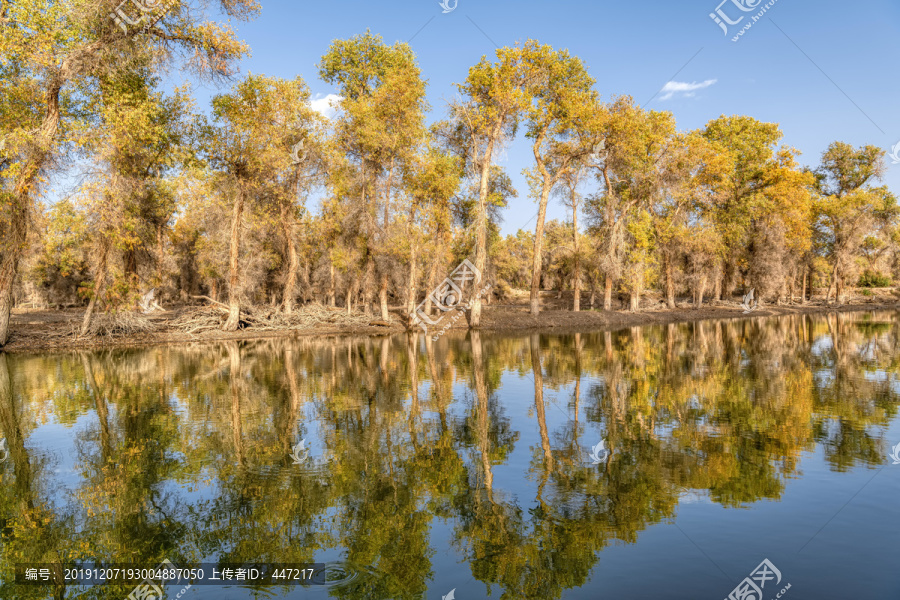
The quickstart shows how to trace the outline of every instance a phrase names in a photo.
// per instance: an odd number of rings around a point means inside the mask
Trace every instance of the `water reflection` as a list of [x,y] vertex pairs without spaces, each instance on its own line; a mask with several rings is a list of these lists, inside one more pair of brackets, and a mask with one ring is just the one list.
[[[636,543],[649,525],[674,520],[678,506],[692,500],[730,509],[781,500],[790,480],[801,478],[804,455],[821,449],[830,473],[888,464],[886,430],[897,417],[898,314],[778,318],[684,324],[588,334],[509,336],[476,332],[435,341],[415,333],[391,338],[285,339],[94,353],[0,357],[0,424],[11,458],[0,466],[0,525],[2,529],[0,576],[7,583],[14,563],[85,561],[155,565],[166,559],[182,565],[210,562],[332,563],[339,576],[326,592],[337,598],[423,598],[451,567],[483,591],[496,590],[502,598],[559,598],[588,584],[607,547]],[[55,589],[53,598],[124,598],[129,586]],[[39,598],[39,590],[1,583],[0,598]],[[710,588],[726,594],[732,587],[713,569]],[[606,451],[599,465],[590,459],[591,449],[602,440]],[[301,439],[308,457],[298,466],[291,453]],[[213,588],[196,588],[197,596],[220,594]],[[232,597],[257,597],[247,589]]]

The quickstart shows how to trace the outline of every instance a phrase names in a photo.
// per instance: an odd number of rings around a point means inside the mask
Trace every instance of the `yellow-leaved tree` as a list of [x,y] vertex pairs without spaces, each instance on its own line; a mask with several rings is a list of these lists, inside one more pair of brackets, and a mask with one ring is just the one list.
[[[246,45],[237,40],[229,27],[211,21],[209,15],[214,6],[206,6],[207,10],[189,10],[181,3],[172,4],[164,13],[127,13],[135,7],[113,0],[74,0],[63,2],[48,0],[29,0],[10,2],[4,0],[0,5],[0,53],[5,91],[0,108],[3,144],[2,203],[0,220],[0,347],[8,341],[13,286],[28,234],[30,214],[53,161],[71,147],[76,123],[92,96],[87,92],[102,74],[139,55],[149,55],[154,69],[172,62],[177,48],[189,57],[186,66],[202,77],[214,78],[232,75],[234,61],[248,52]],[[220,0],[214,4],[230,17],[245,19],[260,11],[259,0]]]

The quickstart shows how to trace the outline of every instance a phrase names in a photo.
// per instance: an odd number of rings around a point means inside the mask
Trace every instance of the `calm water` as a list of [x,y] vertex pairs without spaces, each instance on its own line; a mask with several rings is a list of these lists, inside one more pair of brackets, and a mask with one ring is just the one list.
[[[193,586],[180,598],[539,599],[724,599],[766,558],[780,572],[781,581],[762,578],[764,600],[790,584],[786,599],[900,598],[900,468],[889,455],[900,440],[900,313],[878,313],[697,323],[575,335],[447,334],[435,343],[420,336],[259,341],[87,353],[0,356],[0,427],[8,443],[8,459],[0,464],[0,599],[74,598],[123,599],[134,585],[44,588],[9,583],[15,564],[62,561],[157,565],[165,558],[182,567],[208,563],[327,563],[327,586]],[[180,585],[166,587],[168,599],[182,592]]]

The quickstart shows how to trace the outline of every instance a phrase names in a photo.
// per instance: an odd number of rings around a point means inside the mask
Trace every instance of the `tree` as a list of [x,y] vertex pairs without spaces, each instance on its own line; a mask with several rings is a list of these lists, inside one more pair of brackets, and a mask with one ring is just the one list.
[[[292,152],[298,132],[297,114],[303,112],[309,98],[308,88],[300,77],[290,81],[251,75],[235,86],[231,93],[216,96],[213,100],[213,126],[205,126],[203,152],[214,170],[213,177],[219,191],[232,199],[229,242],[228,281],[228,317],[223,326],[224,331],[234,331],[239,327],[241,304],[248,278],[242,275],[240,260],[242,222],[246,205],[250,202],[251,208],[261,208],[266,204],[285,205],[283,194],[287,193],[282,183],[295,172],[292,166]],[[309,121],[301,121],[300,125],[306,125]]]
[[388,47],[379,36],[367,33],[347,40],[335,41],[319,63],[319,75],[325,82],[338,84],[342,99],[341,104],[342,112],[337,124],[335,133],[340,150],[345,153],[348,167],[355,176],[362,210],[366,213],[361,234],[366,277],[374,276],[377,258],[381,258],[378,276],[379,300],[382,320],[389,320],[387,303],[390,268],[388,233],[391,223],[392,197],[402,169],[409,163],[425,137],[424,112],[427,107],[425,100],[425,84],[411,48],[400,42]]
[[543,233],[548,199],[553,188],[580,160],[591,152],[596,142],[603,118],[597,102],[597,94],[592,88],[595,82],[580,59],[570,56],[567,51],[529,43],[523,49],[524,62],[533,81],[528,91],[531,101],[527,114],[527,137],[531,139],[535,163],[534,169],[527,173],[534,195],[539,203],[535,232],[530,302],[531,315],[539,314]]
[[761,195],[752,224],[748,274],[760,296],[773,295],[779,300],[789,294],[792,298],[797,277],[805,266],[812,246],[812,227],[814,219],[811,188],[814,182],[813,176],[800,170],[795,159],[799,152],[786,147],[779,150],[772,165],[766,170]]
[[701,305],[707,282],[717,275],[721,267],[722,239],[714,225],[714,210],[723,188],[724,180],[733,167],[730,154],[715,142],[708,141],[697,132],[674,135],[672,142],[673,151],[666,157],[666,186],[651,209],[653,215],[654,241],[663,291],[668,308],[675,308],[675,295],[680,269],[684,269],[683,278],[692,288],[697,306]]
[[[176,3],[167,13],[146,28],[146,35],[139,35],[141,30],[123,30],[109,17],[116,0],[107,0],[97,3],[79,2],[76,10],[72,5],[48,0],[28,0],[0,5],[0,21],[4,34],[0,40],[0,57],[16,57],[8,66],[8,73],[15,73],[13,98],[27,98],[30,103],[24,113],[15,117],[17,126],[6,129],[6,154],[10,169],[5,175],[4,196],[5,216],[0,227],[4,250],[0,266],[0,347],[8,341],[13,285],[28,234],[28,215],[36,198],[41,177],[47,172],[79,114],[74,108],[90,99],[85,93],[95,76],[136,54],[150,51],[160,66],[172,55],[171,45],[179,46],[193,57],[188,64],[201,76],[214,77],[231,75],[232,62],[247,52],[247,47],[233,38],[232,33],[204,20],[203,13],[186,10]],[[259,10],[258,0],[220,0],[221,11],[230,16],[245,19]],[[40,122],[34,127],[33,117],[38,117]]]
[[[426,291],[433,289],[438,269],[449,248],[451,220],[451,201],[459,189],[461,176],[460,162],[458,158],[437,148],[428,147],[425,152],[415,157],[404,174],[404,185],[408,194],[407,235],[409,246],[409,267],[406,305],[408,315],[415,312],[418,280],[417,267],[419,256],[420,238],[423,234],[427,235],[426,247],[430,247],[432,256],[426,280]],[[416,227],[422,216],[429,228]],[[430,293],[426,300],[425,314],[430,312]]]
[[[587,207],[593,230],[602,242],[601,269],[605,275],[604,310],[610,310],[613,284],[627,274],[627,280],[622,282],[631,296],[631,307],[636,310],[645,282],[650,238],[646,237],[645,227],[648,223],[642,213],[648,210],[665,188],[670,173],[664,168],[667,154],[673,151],[672,138],[675,126],[671,113],[641,110],[630,97],[619,97],[609,107],[609,115],[605,122],[603,133],[605,144],[603,155],[596,165],[601,186],[599,192],[590,198]],[[644,225],[631,224],[636,219]]]
[[[278,218],[284,238],[286,265],[281,305],[285,314],[291,315],[296,297],[296,286],[300,261],[298,249],[298,223],[304,212],[305,200],[325,179],[327,168],[327,159],[324,148],[323,118],[309,106],[309,90],[303,84],[302,91],[294,98],[296,114],[296,120],[292,126],[299,141],[290,148],[293,168],[285,177],[280,178],[273,190],[278,212]],[[303,255],[311,262],[313,252],[308,252]]]
[[871,182],[880,180],[884,173],[884,150],[870,145],[855,149],[844,142],[833,142],[822,155],[822,164],[816,172],[816,189],[819,195],[816,201],[818,216],[817,224],[820,236],[824,238],[831,265],[831,281],[826,296],[826,303],[834,289],[836,303],[842,303],[845,279],[852,274],[852,257],[859,249],[866,235],[870,233],[876,222],[892,222],[898,217],[897,198],[885,187],[872,187]]
[[578,225],[578,209],[584,199],[578,191],[579,185],[586,171],[585,164],[577,164],[562,177],[564,200],[572,210],[571,234],[572,238],[571,249],[572,271],[571,277],[573,292],[573,312],[580,312],[582,274],[582,266],[584,262],[584,249],[581,243],[581,235]]
[[745,263],[750,233],[757,205],[762,199],[761,193],[767,184],[766,171],[775,165],[776,146],[783,135],[777,124],[762,122],[747,116],[722,116],[708,122],[702,134],[706,139],[719,143],[733,158],[733,168],[722,190],[721,200],[717,204],[715,222],[724,243],[723,270],[721,279],[716,282],[715,299],[731,294],[736,287],[741,265]]
[[[90,330],[97,303],[103,298],[111,306],[134,305],[141,294],[140,279],[148,280],[155,286],[161,286],[165,252],[164,239],[176,206],[171,187],[165,176],[187,157],[184,151],[187,141],[182,134],[186,127],[186,116],[190,101],[181,91],[168,98],[153,89],[157,81],[146,68],[129,65],[117,72],[102,74],[97,101],[99,108],[97,121],[84,141],[84,148],[100,167],[89,179],[83,194],[83,208],[90,224],[88,236],[97,257],[93,283],[88,294],[89,303],[82,322],[81,334],[86,335]],[[117,297],[114,301],[106,291],[115,286]],[[138,272],[139,257],[142,265],[147,267],[141,277]],[[113,270],[113,262],[120,257],[121,267]]]
[[[451,107],[453,117],[460,125],[468,142],[468,157],[474,172],[478,174],[479,188],[475,214],[475,268],[484,273],[487,265],[487,250],[488,204],[494,152],[505,139],[509,139],[515,135],[520,114],[527,106],[529,100],[528,89],[538,78],[537,74],[528,68],[523,56],[523,47],[502,47],[496,51],[497,61],[493,64],[485,57],[470,69],[465,83],[458,85],[464,99]],[[477,295],[472,301],[469,313],[469,325],[473,328],[479,328],[481,317],[481,298]],[[530,48],[536,46],[535,42],[529,41],[525,44]]]

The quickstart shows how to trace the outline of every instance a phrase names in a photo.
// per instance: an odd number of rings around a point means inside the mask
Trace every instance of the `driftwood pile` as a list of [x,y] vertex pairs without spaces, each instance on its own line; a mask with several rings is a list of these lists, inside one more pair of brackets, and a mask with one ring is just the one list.
[[[364,327],[373,324],[373,317],[358,313],[347,314],[346,310],[315,304],[296,307],[291,314],[286,314],[278,308],[246,306],[241,308],[239,329],[251,329],[255,331],[280,331],[294,329],[305,329],[327,325]],[[212,330],[220,330],[226,321],[229,311],[226,305],[215,302],[210,306],[196,308],[184,313],[169,323],[171,329],[189,334],[195,334]]]
[[98,314],[93,318],[88,332],[88,336],[123,336],[152,332],[159,330],[159,325],[151,321],[140,313],[125,311],[119,312]]

